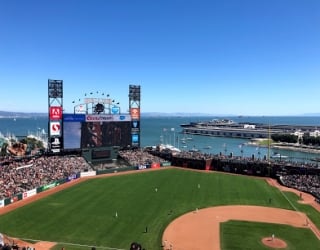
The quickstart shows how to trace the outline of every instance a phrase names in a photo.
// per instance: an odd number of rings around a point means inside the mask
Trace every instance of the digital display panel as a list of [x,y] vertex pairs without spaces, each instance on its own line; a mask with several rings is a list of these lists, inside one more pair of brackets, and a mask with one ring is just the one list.
[[63,143],[64,149],[77,149],[94,148],[116,146],[123,147],[132,146],[132,134],[131,136],[132,123],[130,117],[122,116],[117,115],[113,116],[108,120],[109,116],[94,116],[92,115],[88,116],[77,114],[64,114],[63,121],[64,121],[63,128]]
[[131,123],[132,122],[128,121],[120,122],[88,122],[82,123],[81,132],[81,148],[99,147],[114,146],[126,147],[131,144]]
[[110,158],[111,154],[111,151],[109,150],[92,150],[92,159]]
[[64,122],[63,134],[64,140],[64,149],[80,149],[81,145],[80,146],[81,138],[81,122]]

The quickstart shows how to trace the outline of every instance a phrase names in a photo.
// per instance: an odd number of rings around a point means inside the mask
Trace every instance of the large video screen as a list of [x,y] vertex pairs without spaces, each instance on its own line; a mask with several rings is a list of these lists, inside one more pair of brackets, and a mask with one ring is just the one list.
[[81,122],[64,122],[64,123],[63,127],[64,149],[80,149],[81,147],[80,143],[81,141]]
[[81,132],[81,148],[102,147],[113,146],[117,146],[124,147],[131,146],[131,121],[122,121],[120,122],[88,122],[82,123]]
[[68,114],[64,116],[63,130],[64,144],[64,149],[74,149],[115,146],[123,147],[127,147],[132,145],[131,125],[131,121],[130,117],[122,116],[89,116],[77,114]]

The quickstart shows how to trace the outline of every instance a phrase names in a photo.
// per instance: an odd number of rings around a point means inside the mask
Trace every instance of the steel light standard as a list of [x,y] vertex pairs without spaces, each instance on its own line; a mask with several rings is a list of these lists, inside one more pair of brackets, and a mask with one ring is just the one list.
[[226,157],[227,154],[227,144],[225,143],[223,144],[225,155]]

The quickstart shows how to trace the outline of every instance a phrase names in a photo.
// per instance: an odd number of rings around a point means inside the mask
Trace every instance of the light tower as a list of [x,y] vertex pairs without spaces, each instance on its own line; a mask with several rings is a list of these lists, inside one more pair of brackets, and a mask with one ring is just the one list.
[[48,117],[49,115],[48,124],[48,134],[49,132],[48,140],[49,152],[54,153],[58,153],[61,151],[62,147],[63,135],[62,131],[63,131],[62,127],[63,99],[63,80],[54,80],[48,79]]
[[135,147],[140,147],[140,134],[141,130],[140,129],[140,109],[141,93],[141,89],[140,85],[129,85],[129,111],[131,116],[132,122],[131,130],[132,140],[132,146]]

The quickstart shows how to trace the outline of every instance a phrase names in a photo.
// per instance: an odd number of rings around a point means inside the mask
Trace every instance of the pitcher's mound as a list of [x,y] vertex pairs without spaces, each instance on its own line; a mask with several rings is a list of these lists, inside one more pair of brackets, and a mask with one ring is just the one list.
[[285,248],[287,247],[287,243],[283,240],[275,237],[275,238],[270,237],[266,237],[261,240],[263,244],[269,247],[278,249]]

